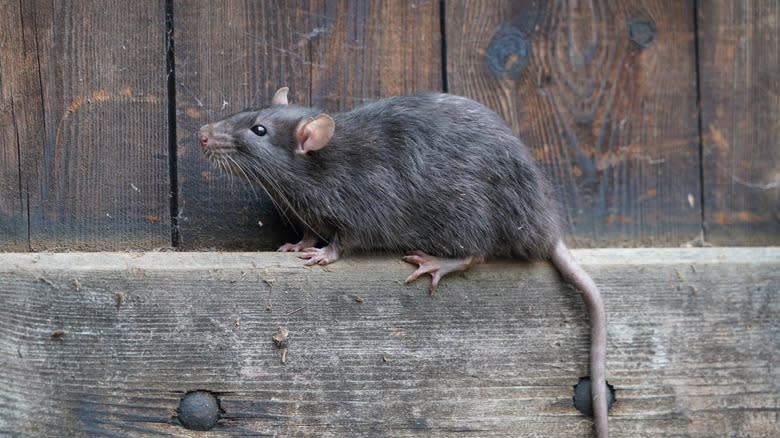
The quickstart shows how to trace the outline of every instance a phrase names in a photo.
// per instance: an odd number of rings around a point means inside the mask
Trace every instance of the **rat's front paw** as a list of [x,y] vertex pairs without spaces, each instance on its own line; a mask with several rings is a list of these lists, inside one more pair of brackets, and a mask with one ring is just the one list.
[[303,245],[300,242],[295,244],[289,243],[287,243],[283,245],[276,250],[279,252],[299,252],[301,251],[306,247]]
[[311,247],[303,249],[301,254],[298,256],[302,259],[309,259],[305,264],[307,266],[311,266],[315,264],[324,265],[338,260],[339,256],[338,252],[330,245],[323,248],[317,248]]
[[293,244],[288,242],[277,249],[278,252],[300,252],[313,246],[317,243],[317,239],[311,236],[305,235],[303,239],[297,243]]

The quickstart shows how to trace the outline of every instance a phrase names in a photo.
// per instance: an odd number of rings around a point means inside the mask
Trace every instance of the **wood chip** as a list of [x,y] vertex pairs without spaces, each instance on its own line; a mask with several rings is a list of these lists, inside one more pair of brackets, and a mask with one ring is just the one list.
[[288,339],[289,335],[289,331],[285,328],[279,326],[278,333],[272,337],[273,342],[280,348],[287,348]]

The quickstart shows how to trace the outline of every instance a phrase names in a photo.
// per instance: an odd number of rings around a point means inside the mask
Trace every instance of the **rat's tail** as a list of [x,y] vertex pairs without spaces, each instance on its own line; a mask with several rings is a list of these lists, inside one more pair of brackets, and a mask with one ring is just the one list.
[[606,315],[603,302],[597,287],[593,280],[577,263],[562,240],[555,244],[552,254],[551,260],[564,278],[581,291],[590,318],[591,330],[590,368],[591,394],[596,435],[600,438],[606,438],[608,434],[608,423],[607,419],[608,409],[606,374],[606,354],[607,336]]

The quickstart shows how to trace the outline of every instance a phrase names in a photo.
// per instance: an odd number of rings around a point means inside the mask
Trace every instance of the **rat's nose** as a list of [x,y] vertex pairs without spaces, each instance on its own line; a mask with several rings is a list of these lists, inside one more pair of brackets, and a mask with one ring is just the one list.
[[200,143],[204,146],[205,146],[209,143],[210,139],[210,138],[213,134],[213,132],[211,128],[211,125],[204,125],[199,129],[198,134],[198,139]]

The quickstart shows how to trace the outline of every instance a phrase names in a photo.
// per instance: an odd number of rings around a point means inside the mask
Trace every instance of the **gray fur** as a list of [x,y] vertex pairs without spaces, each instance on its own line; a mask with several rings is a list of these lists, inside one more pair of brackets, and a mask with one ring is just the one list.
[[[262,185],[284,215],[295,218],[329,244],[323,258],[314,258],[318,250],[301,256],[321,265],[337,258],[339,253],[360,250],[418,251],[441,258],[464,259],[458,270],[488,258],[510,256],[533,260],[550,259],[567,279],[581,290],[592,322],[591,353],[592,396],[597,436],[604,437],[608,435],[606,393],[606,317],[599,291],[587,273],[578,266],[561,239],[561,223],[550,185],[526,147],[499,116],[476,101],[442,93],[421,93],[385,99],[333,116],[335,131],[324,148],[297,155],[296,129],[300,123],[320,115],[320,111],[281,103],[262,110],[243,112],[200,129],[206,155],[225,169]],[[256,124],[266,126],[267,134],[259,137],[249,129]],[[415,279],[421,269],[433,275],[432,292],[439,273],[425,270],[422,265],[407,281]],[[286,89],[281,89],[280,103],[286,102]]]
[[[526,147],[499,116],[481,104],[465,98],[441,93],[422,93],[384,99],[347,112],[332,115],[336,128],[330,142],[321,150],[302,155],[294,154],[294,128],[300,120],[316,116],[320,111],[291,105],[275,105],[259,111],[241,112],[221,122],[213,130],[233,136],[235,150],[229,154],[247,176],[260,182],[283,210],[292,209],[295,216],[327,241],[337,240],[344,251],[357,250],[421,251],[440,257],[461,257],[472,255],[480,257],[511,256],[536,260],[548,258],[560,235],[560,222],[549,184]],[[254,123],[268,127],[269,135],[257,137],[248,130]]]

